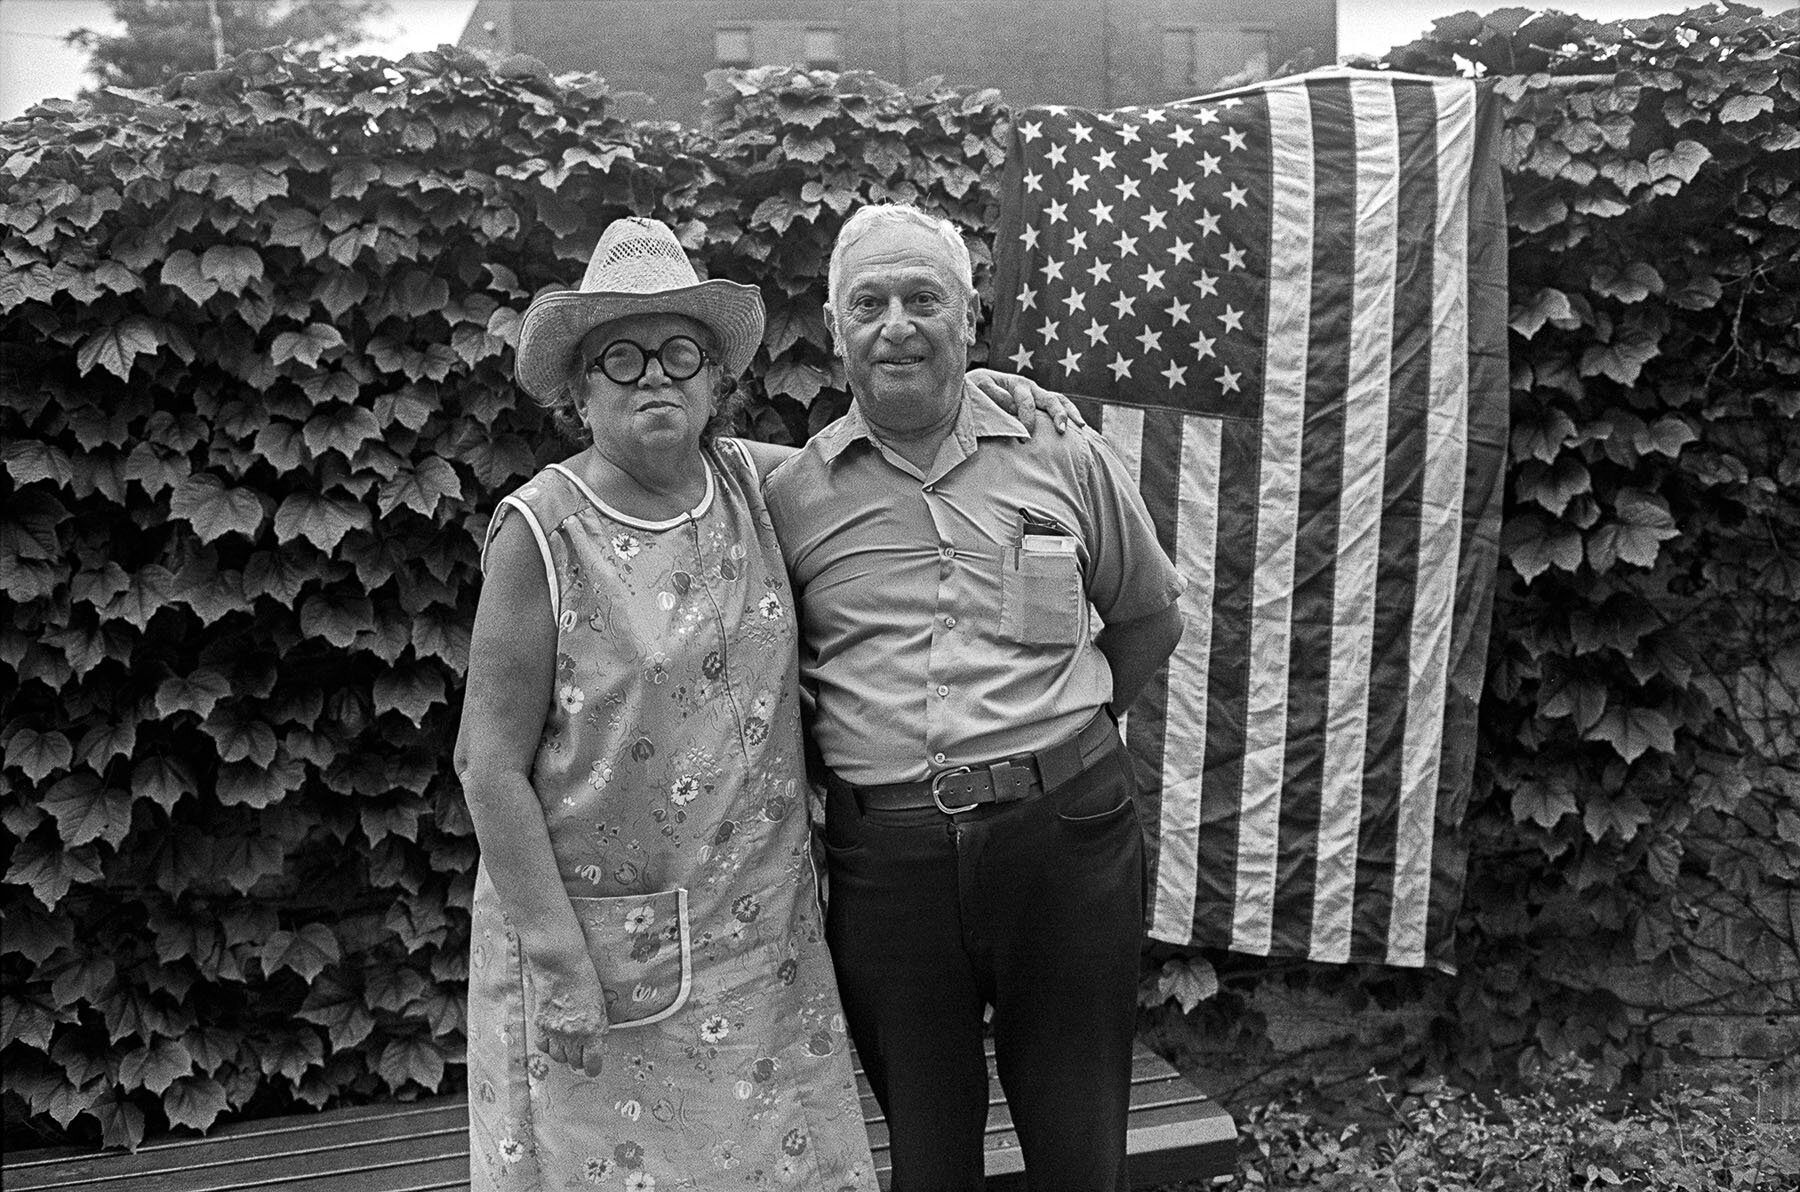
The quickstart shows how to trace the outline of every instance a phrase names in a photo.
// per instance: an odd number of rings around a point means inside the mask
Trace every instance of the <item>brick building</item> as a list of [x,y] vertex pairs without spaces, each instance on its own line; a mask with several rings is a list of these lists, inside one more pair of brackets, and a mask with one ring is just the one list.
[[1310,50],[1313,63],[1329,64],[1336,55],[1336,0],[479,0],[459,41],[469,49],[530,54],[556,71],[587,70],[604,76],[614,91],[640,91],[656,99],[655,117],[693,123],[700,118],[705,72],[720,66],[791,64],[838,70],[868,70],[892,82],[908,83],[939,75],[951,85],[996,86],[1011,104],[1062,103],[1098,109],[1183,98],[1217,88],[1224,81],[1251,81]]

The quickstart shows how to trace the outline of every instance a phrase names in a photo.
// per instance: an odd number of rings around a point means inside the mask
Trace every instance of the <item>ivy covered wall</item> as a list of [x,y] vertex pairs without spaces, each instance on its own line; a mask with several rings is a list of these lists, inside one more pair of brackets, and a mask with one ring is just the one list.
[[[795,443],[845,406],[820,314],[829,241],[852,203],[896,196],[943,210],[983,242],[991,235],[1008,113],[997,93],[899,89],[868,77],[773,70],[718,76],[705,133],[619,120],[597,80],[551,81],[528,60],[489,65],[457,53],[332,65],[264,52],[101,112],[52,103],[0,128],[0,743],[2,1062],[8,1125],[112,1145],[221,1118],[458,1088],[472,831],[447,765],[477,586],[476,539],[497,497],[568,446],[510,384],[511,345],[530,294],[577,277],[600,227],[624,212],[665,218],[712,274],[760,285],[770,313],[753,373],[748,432]],[[1498,1073],[1528,1056],[1577,1050],[1624,1076],[1648,1074],[1671,1053],[1654,1020],[1678,995],[1800,1008],[1800,995],[1767,975],[1799,960],[1800,752],[1792,734],[1800,670],[1800,76],[1794,20],[1739,11],[1598,27],[1514,13],[1442,22],[1435,37],[1390,56],[1399,69],[1444,71],[1463,61],[1506,76],[1516,433],[1459,978],[1216,959],[1224,990],[1201,1007],[1248,1052],[1267,1044],[1253,994],[1278,983],[1419,1008],[1433,1027],[1403,1048],[1408,1062]],[[1623,996],[1620,967],[1651,973],[1643,1008]]]

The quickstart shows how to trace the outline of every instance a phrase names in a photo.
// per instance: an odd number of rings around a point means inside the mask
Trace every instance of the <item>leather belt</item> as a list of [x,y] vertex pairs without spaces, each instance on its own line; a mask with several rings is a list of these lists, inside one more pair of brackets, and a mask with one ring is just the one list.
[[1116,722],[1103,706],[1081,730],[1060,742],[1036,752],[1015,755],[989,763],[954,767],[920,781],[855,787],[828,771],[828,786],[854,795],[861,810],[908,810],[934,807],[945,814],[957,814],[984,805],[1020,801],[1054,790],[1112,752],[1120,743]]

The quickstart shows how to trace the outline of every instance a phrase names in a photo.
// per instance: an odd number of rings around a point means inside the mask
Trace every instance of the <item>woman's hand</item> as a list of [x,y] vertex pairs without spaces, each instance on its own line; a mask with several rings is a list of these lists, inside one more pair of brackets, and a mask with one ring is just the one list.
[[[565,988],[561,982],[549,981],[551,988],[539,993],[534,1017],[539,1049],[553,1062],[562,1063],[590,1077],[598,1076],[603,1069],[604,1039],[608,1025],[597,980],[589,991],[575,992]],[[532,976],[541,977],[544,970],[536,969]]]
[[1085,420],[1076,405],[1063,394],[1044,389],[1032,380],[1016,374],[998,372],[988,368],[977,368],[967,372],[967,379],[1004,410],[1018,419],[1028,432],[1032,430],[1039,410],[1050,416],[1058,433],[1066,433],[1071,422],[1078,426],[1086,426]]

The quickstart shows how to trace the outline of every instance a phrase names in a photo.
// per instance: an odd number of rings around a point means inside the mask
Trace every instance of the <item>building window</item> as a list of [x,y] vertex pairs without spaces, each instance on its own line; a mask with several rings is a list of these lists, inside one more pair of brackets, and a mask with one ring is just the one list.
[[840,70],[842,58],[840,32],[837,27],[790,21],[765,21],[734,25],[720,25],[715,28],[715,57],[719,66],[742,68],[767,65],[793,65],[813,69]]
[[1182,99],[1225,87],[1268,79],[1273,65],[1273,28],[1252,26],[1187,26],[1165,28],[1163,43],[1163,90],[1165,99]]
[[751,47],[751,29],[746,26],[722,26],[715,30],[715,47],[717,64],[722,67],[748,68],[752,64]]

